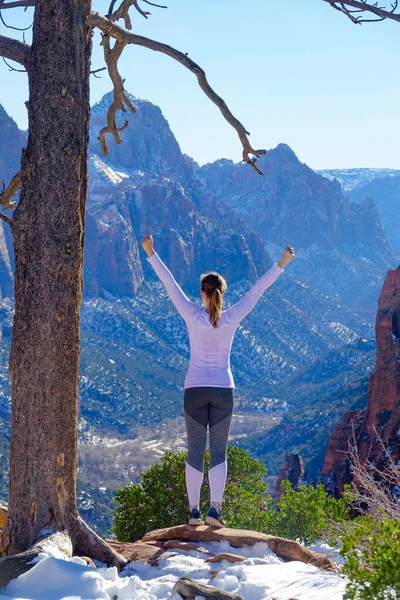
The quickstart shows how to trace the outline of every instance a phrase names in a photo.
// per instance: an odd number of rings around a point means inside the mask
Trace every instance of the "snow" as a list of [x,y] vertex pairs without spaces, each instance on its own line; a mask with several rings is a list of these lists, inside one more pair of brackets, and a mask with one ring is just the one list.
[[[189,576],[204,584],[241,595],[247,600],[270,600],[274,597],[284,600],[292,599],[301,600],[342,600],[347,580],[340,574],[321,571],[315,567],[295,561],[286,563],[279,559],[263,544],[237,549],[230,547],[227,542],[200,544],[211,552],[227,552],[239,554],[247,558],[243,563],[231,564],[224,561],[220,563],[206,563],[203,555],[195,551],[188,552],[174,551],[173,556],[159,559],[159,567],[153,567],[145,563],[130,562],[120,575],[115,567],[109,568],[102,566],[96,569],[88,567],[84,561],[76,556],[70,560],[48,547],[45,553],[40,554],[33,568],[8,584],[0,596],[1,600],[181,600],[180,596],[170,593],[178,577]],[[338,549],[332,549],[324,543],[312,548],[330,556],[339,562]],[[220,571],[211,579],[211,571]]]

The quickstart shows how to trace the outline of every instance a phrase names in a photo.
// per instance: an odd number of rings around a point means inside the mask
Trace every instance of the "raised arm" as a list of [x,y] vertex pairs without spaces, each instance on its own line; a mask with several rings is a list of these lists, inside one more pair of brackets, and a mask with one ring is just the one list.
[[294,257],[294,250],[292,246],[287,246],[284,251],[281,260],[274,264],[256,283],[243,297],[240,301],[228,309],[225,313],[227,319],[231,322],[238,323],[246,316],[250,313],[262,295],[265,290],[269,288],[284,270],[284,268]]
[[199,309],[184,293],[174,278],[172,274],[160,258],[153,248],[153,237],[148,233],[142,241],[142,245],[148,256],[147,260],[152,266],[157,275],[164,285],[171,300],[180,314],[186,321],[192,319],[197,313]]

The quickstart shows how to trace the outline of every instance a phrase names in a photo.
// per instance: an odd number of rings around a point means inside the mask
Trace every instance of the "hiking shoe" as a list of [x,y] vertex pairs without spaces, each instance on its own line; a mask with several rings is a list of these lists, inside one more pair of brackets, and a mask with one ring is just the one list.
[[205,524],[201,514],[199,510],[195,508],[190,512],[189,517],[189,525],[193,526],[194,525],[203,525]]
[[207,524],[208,524],[213,527],[217,527],[220,528],[225,527],[226,524],[222,516],[222,511],[217,511],[215,507],[211,507],[205,519]]

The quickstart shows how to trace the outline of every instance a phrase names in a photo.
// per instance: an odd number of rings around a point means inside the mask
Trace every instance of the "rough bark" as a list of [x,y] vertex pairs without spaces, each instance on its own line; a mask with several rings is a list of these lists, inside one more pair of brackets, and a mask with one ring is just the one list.
[[12,222],[15,252],[15,312],[10,367],[12,387],[12,431],[10,461],[9,512],[2,540],[3,550],[8,554],[20,553],[33,545],[43,529],[69,532],[76,553],[83,553],[118,565],[125,562],[79,519],[76,500],[77,445],[80,307],[81,303],[85,205],[87,193],[87,173],[88,131],[90,111],[89,90],[91,35],[86,23],[90,10],[90,0],[65,0],[57,2],[37,0],[35,7],[33,38],[29,59],[29,138],[22,160],[21,197]]
[[28,114],[29,118],[29,139],[22,161],[21,198],[13,219],[12,229],[15,251],[15,312],[10,367],[12,387],[12,432],[10,460],[9,514],[3,538],[3,545],[7,553],[21,552],[33,544],[43,528],[61,530],[67,527],[70,519],[77,516],[76,497],[78,386],[79,360],[79,315],[82,291],[82,271],[84,220],[87,180],[87,147],[88,143],[90,36],[84,22],[90,8],[90,0],[72,0],[54,3],[38,0],[35,10],[33,37],[30,57]]
[[27,67],[29,58],[29,53],[30,47],[26,44],[15,39],[0,35],[0,56],[4,57],[17,62],[26,67]]

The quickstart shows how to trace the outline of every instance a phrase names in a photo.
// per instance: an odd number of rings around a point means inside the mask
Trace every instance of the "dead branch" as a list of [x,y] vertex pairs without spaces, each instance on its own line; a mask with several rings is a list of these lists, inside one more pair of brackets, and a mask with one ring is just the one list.
[[28,68],[30,48],[28,44],[15,39],[0,35],[0,55],[10,60],[17,62],[22,65],[26,68]]
[[9,64],[4,56],[2,58],[3,61],[9,69],[9,71],[20,72],[26,73],[28,71],[25,69],[18,69]]
[[35,6],[35,0],[16,0],[12,2],[6,3],[5,0],[0,0],[0,8],[2,9],[6,9],[20,7],[26,7],[24,8]]
[[132,26],[130,18],[129,11],[132,5],[139,13],[139,14],[147,19],[150,14],[152,14],[147,11],[143,11],[140,7],[137,0],[123,0],[121,4],[117,10],[109,17],[111,21],[118,21],[119,19],[123,19],[125,24],[125,29],[131,30]]
[[12,25],[7,24],[4,19],[1,12],[1,10],[2,8],[0,4],[0,19],[3,24],[6,28],[18,31],[20,31],[24,32],[32,28],[33,24],[30,24],[29,26],[22,28],[16,27]]
[[101,72],[107,69],[107,67],[104,67],[90,71],[90,74],[94,75],[97,78],[101,78],[99,77],[98,77],[97,73]]
[[107,125],[101,129],[99,136],[103,156],[107,156],[109,152],[106,140],[106,134],[109,133],[113,135],[116,143],[119,144],[123,141],[119,133],[129,125],[127,120],[122,127],[117,127],[116,120],[116,113],[120,110],[126,112],[124,105],[124,101],[128,106],[129,110],[133,113],[136,111],[135,107],[128,101],[124,92],[123,81],[118,71],[117,63],[127,42],[117,40],[112,49],[110,43],[110,35],[104,34],[102,40],[105,60],[109,74],[113,84],[114,96],[113,102],[109,108],[107,114]]
[[359,456],[355,433],[353,427],[352,438],[352,442],[349,446],[349,456],[351,463],[351,470],[353,478],[353,488],[349,493],[353,506],[360,514],[373,516],[374,519],[380,521],[387,516],[393,519],[400,519],[400,503],[391,493],[391,489],[396,488],[400,489],[400,473],[392,457],[385,446],[378,432],[374,429],[374,434],[381,445],[383,450],[386,463],[385,467],[382,468],[370,462],[362,463]]
[[109,17],[112,15],[114,9],[115,3],[116,5],[116,0],[111,0],[110,6],[108,12],[106,16]]
[[16,205],[12,200],[12,199],[17,192],[21,184],[21,172],[18,172],[11,180],[7,188],[3,179],[0,182],[2,185],[3,189],[0,193],[0,204],[5,210],[10,209],[14,209]]
[[10,225],[11,225],[12,221],[9,217],[4,214],[0,212],[0,219],[4,221]]
[[[341,1],[335,0],[323,0],[326,2],[333,8],[346,15],[353,23],[358,24],[365,22],[375,22],[387,19],[395,20],[400,22],[400,13],[395,12],[398,6],[398,0],[394,0],[391,4],[391,9],[380,7],[377,2],[370,4],[365,0],[345,0]],[[376,16],[376,19],[365,19],[359,16],[355,16],[355,14],[360,14],[370,13]]]
[[106,17],[96,12],[92,12],[89,22],[90,27],[97,27],[106,34],[116,39],[122,45],[131,44],[138,45],[165,54],[178,61],[196,75],[199,84],[202,90],[213,103],[217,105],[224,117],[237,132],[243,147],[243,161],[249,164],[260,174],[263,174],[256,164],[257,158],[261,155],[266,154],[266,150],[256,150],[252,148],[248,138],[249,133],[230,111],[225,102],[211,87],[208,82],[204,71],[200,66],[183,53],[168,45],[133,33],[121,27]]
[[[115,4],[115,0],[113,1],[110,6],[109,12],[107,16],[114,22],[118,21],[119,19],[123,19],[125,24],[125,29],[131,30],[132,28],[129,12],[132,5],[140,15],[147,19],[151,13],[142,9],[139,5],[139,0],[123,0],[121,4],[118,9],[114,12],[112,12]],[[141,0],[152,6],[159,8],[167,8],[166,6],[162,6],[145,0]]]
[[167,9],[168,7],[164,5],[160,5],[152,2],[148,0],[141,0],[147,4],[158,8]]

